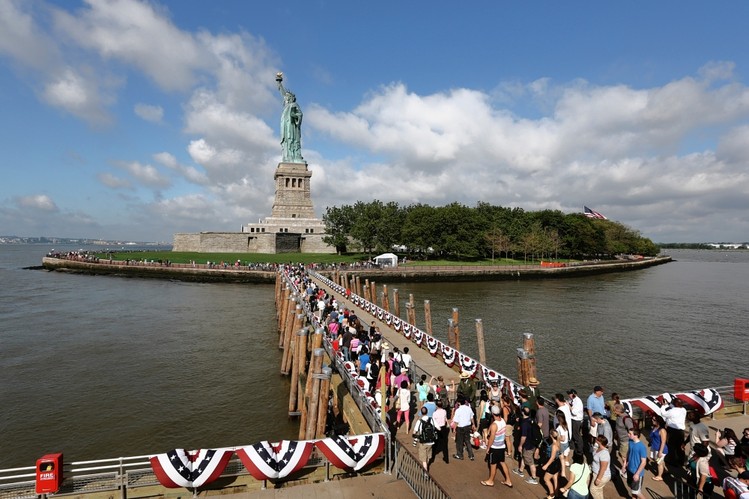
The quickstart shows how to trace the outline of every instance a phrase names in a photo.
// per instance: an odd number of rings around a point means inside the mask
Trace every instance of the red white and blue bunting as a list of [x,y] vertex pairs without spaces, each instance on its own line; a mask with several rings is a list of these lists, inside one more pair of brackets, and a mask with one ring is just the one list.
[[446,365],[450,367],[454,365],[456,358],[456,351],[452,348],[448,346],[443,343],[441,343],[443,359]]
[[429,352],[433,357],[437,355],[438,350],[440,349],[441,343],[435,338],[429,335],[426,335],[427,348]]
[[408,323],[403,323],[402,327],[403,333],[406,338],[410,338],[411,336],[412,329],[412,325]]
[[314,447],[314,441],[291,441],[285,440],[278,443],[271,443],[267,441],[260,442],[253,445],[240,448],[236,452],[245,467],[252,476],[258,480],[275,479],[285,478],[292,473],[297,471],[306,465]]
[[461,370],[468,373],[469,375],[473,376],[475,373],[479,364],[478,362],[466,355],[459,352]]
[[169,488],[197,488],[212,482],[221,475],[233,453],[231,450],[219,449],[205,449],[194,451],[187,451],[183,449],[175,449],[166,453],[153,456],[149,458],[154,473],[161,484]]
[[393,316],[389,313],[385,313],[385,321],[388,326],[391,326]]
[[413,340],[416,345],[421,346],[425,335],[422,331],[417,328],[413,327],[412,332]]
[[500,374],[492,370],[487,367],[482,365],[481,367],[482,371],[482,376],[485,383],[488,384],[495,381],[499,383],[501,376]]
[[340,469],[358,471],[376,460],[383,452],[385,443],[384,434],[376,434],[362,435],[353,437],[337,436],[332,438],[328,438],[318,441],[316,445],[323,455],[335,466]]
[[393,324],[392,326],[395,331],[400,331],[401,327],[401,320],[397,317],[394,316],[393,320]]
[[648,396],[634,399],[629,399],[622,401],[626,411],[631,414],[634,406],[645,412],[652,412],[661,416],[665,409],[677,398],[683,402],[688,407],[699,412],[702,415],[708,415],[720,409],[723,405],[723,401],[721,395],[715,389],[703,389],[705,390],[687,392],[674,394],[666,393],[659,395]]

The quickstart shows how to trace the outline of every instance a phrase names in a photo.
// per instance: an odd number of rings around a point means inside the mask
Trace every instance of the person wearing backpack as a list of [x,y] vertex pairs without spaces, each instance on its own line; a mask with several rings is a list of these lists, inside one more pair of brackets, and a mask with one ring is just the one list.
[[421,416],[414,425],[413,430],[414,443],[417,447],[419,460],[422,464],[424,471],[424,476],[428,477],[428,464],[431,459],[432,452],[432,448],[437,439],[437,429],[432,418],[427,415],[427,407],[422,407],[420,412]]

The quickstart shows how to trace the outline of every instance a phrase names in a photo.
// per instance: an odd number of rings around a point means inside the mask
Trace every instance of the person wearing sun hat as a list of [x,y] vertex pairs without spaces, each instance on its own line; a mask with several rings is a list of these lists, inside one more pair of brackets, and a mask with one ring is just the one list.
[[470,402],[471,408],[475,416],[475,409],[476,387],[470,373],[464,370],[462,370],[460,374],[460,380],[458,385],[456,388],[456,392],[457,396],[463,396],[463,398]]
[[536,400],[540,395],[540,390],[539,388],[540,382],[535,376],[531,376],[528,380],[528,384],[525,389],[530,407],[535,413],[536,404]]

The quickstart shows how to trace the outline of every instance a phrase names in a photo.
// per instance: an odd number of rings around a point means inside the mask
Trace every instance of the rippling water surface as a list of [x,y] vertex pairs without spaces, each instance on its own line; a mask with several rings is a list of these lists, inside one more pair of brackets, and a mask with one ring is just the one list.
[[[39,264],[48,247],[39,246],[0,246],[0,450],[0,468],[31,465],[44,453],[64,450],[67,461],[156,453],[179,447],[191,448],[242,445],[266,439],[296,438],[296,426],[287,419],[288,383],[280,374],[273,294],[271,285],[199,284],[156,280],[70,275],[21,268]],[[583,394],[599,383],[626,396],[731,384],[735,376],[749,377],[746,325],[749,314],[749,252],[673,251],[676,262],[637,272],[545,281],[388,285],[399,290],[402,301],[415,294],[418,326],[423,327],[423,300],[430,299],[435,335],[444,340],[453,306],[459,308],[462,350],[477,358],[474,318],[483,320],[489,365],[516,378],[515,358],[524,331],[536,334],[539,376],[545,394],[574,386]]]
[[42,256],[49,248],[37,246],[0,246],[0,398],[2,405],[0,429],[0,468],[33,465],[36,458],[47,452],[63,450],[68,461],[156,453],[178,447],[193,448],[242,445],[264,439],[296,437],[297,429],[288,419],[288,381],[279,375],[280,362],[272,285],[200,284],[157,280],[97,277],[21,269],[29,265],[40,265]]

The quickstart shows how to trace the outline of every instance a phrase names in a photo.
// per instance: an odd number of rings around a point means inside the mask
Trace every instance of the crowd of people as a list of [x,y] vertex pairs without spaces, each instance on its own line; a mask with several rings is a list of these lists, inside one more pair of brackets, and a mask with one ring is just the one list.
[[[404,430],[412,435],[424,473],[428,473],[430,464],[440,456],[444,461],[483,458],[488,469],[488,477],[480,482],[482,486],[495,487],[498,469],[502,476],[501,485],[513,488],[513,475],[532,485],[544,486],[548,499],[558,497],[603,499],[605,485],[613,479],[625,479],[632,497],[642,497],[646,469],[651,470],[653,481],[663,481],[669,474],[680,477],[685,473],[698,495],[709,498],[715,486],[723,486],[727,496],[749,499],[749,428],[744,429],[740,439],[731,428],[715,431],[713,437],[697,411],[689,411],[677,397],[658,414],[648,413],[634,419],[615,392],[607,400],[603,386],[595,385],[584,401],[573,388],[548,400],[540,395],[539,381],[531,377],[527,386],[514,394],[495,381],[485,385],[463,370],[458,380],[413,375],[413,361],[408,348],[391,347],[374,321],[366,327],[353,311],[341,306],[334,297],[299,271],[297,282],[333,344],[347,362],[354,362],[365,390],[378,394],[385,383],[385,398],[377,401],[388,413],[393,431]],[[455,451],[449,450],[452,440]]]

